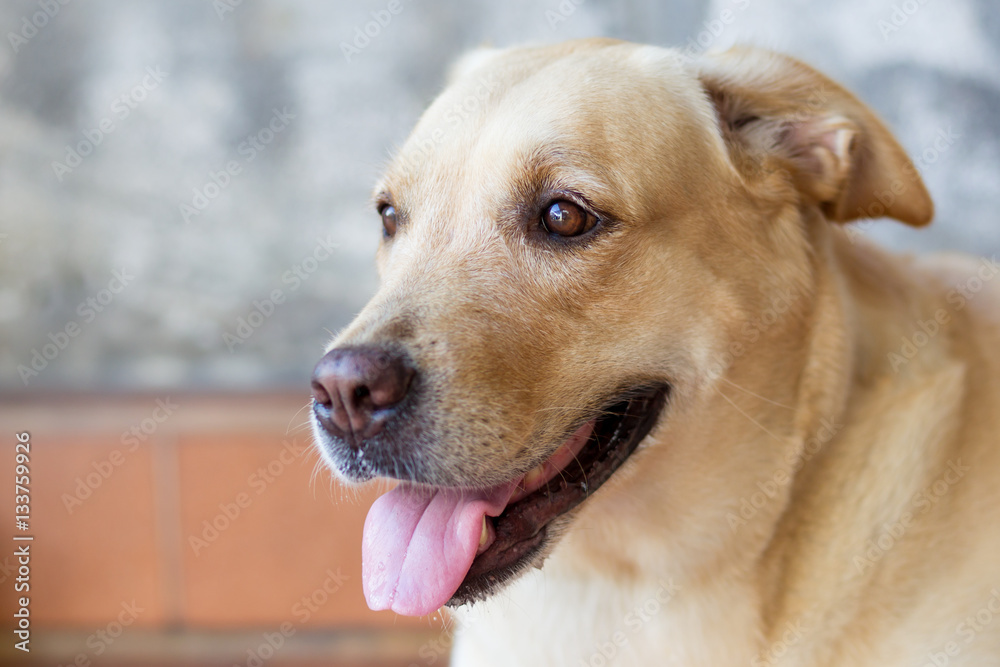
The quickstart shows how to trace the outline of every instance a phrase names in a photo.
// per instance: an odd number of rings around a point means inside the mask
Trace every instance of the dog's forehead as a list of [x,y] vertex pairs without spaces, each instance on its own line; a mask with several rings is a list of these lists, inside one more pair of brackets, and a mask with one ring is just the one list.
[[623,199],[637,193],[629,191],[641,187],[619,167],[627,164],[630,170],[648,172],[653,169],[679,173],[696,152],[712,142],[708,129],[714,125],[714,114],[695,76],[672,50],[601,42],[568,51],[564,46],[509,51],[496,56],[457,79],[431,105],[391,165],[380,187],[415,202],[443,196],[456,197],[456,192],[499,193],[513,183],[543,172],[572,187],[619,192]]

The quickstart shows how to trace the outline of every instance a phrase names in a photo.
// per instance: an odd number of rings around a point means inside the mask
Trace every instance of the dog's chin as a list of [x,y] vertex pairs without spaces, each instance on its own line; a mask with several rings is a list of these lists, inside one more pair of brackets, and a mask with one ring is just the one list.
[[595,418],[588,423],[592,425],[587,441],[569,463],[550,473],[551,478],[538,488],[521,498],[518,493],[498,517],[488,517],[495,538],[486,549],[477,555],[463,582],[447,604],[454,607],[488,598],[530,567],[540,567],[560,536],[573,521],[574,510],[610,478],[614,475],[658,422],[669,398],[669,386],[660,384],[633,389],[617,398]]
[[329,469],[335,473],[340,482],[349,486],[359,486],[383,476],[377,474],[363,456],[357,456],[361,449],[350,450],[333,444],[330,437],[314,418],[313,423],[313,436],[321,456]]

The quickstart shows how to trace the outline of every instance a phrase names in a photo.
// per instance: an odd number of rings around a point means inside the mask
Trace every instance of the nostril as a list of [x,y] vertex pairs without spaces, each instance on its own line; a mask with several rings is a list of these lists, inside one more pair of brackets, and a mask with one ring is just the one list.
[[354,399],[357,404],[359,404],[371,395],[370,389],[366,386],[362,385],[363,386],[356,387],[354,391]]
[[413,369],[408,367],[400,361],[394,361],[393,363],[383,366],[366,388],[370,394],[370,402],[375,408],[389,407],[401,402],[406,396],[415,373]]
[[332,400],[330,394],[322,384],[316,379],[314,379],[311,384],[312,390],[312,395],[315,402],[328,408],[332,407]]

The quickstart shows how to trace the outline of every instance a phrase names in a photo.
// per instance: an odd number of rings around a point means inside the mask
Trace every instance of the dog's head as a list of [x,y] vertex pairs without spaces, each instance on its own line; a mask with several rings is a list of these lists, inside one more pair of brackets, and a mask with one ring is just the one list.
[[686,446],[656,437],[684,400],[727,373],[741,328],[784,290],[809,291],[817,226],[883,213],[917,225],[930,220],[931,202],[899,146],[869,110],[836,84],[789,58],[753,50],[734,51],[690,64],[669,50],[604,40],[586,40],[547,47],[478,52],[460,63],[451,84],[426,112],[375,190],[384,236],[378,255],[381,286],[374,298],[338,337],[316,369],[313,381],[316,438],[327,462],[348,482],[390,477],[402,483],[375,504],[366,523],[364,581],[370,605],[412,615],[483,596],[546,555],[557,535],[571,529],[576,507],[610,478],[625,480],[640,473],[635,451]]

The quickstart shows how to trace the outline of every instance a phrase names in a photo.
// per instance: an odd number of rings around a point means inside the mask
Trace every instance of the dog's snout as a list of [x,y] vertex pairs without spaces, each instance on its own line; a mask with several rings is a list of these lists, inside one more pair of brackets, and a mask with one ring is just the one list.
[[315,403],[327,409],[329,416],[326,426],[355,442],[371,437],[381,430],[387,418],[386,410],[401,402],[406,397],[416,372],[402,355],[377,348],[347,348],[331,350],[321,359],[313,373],[312,390]]

